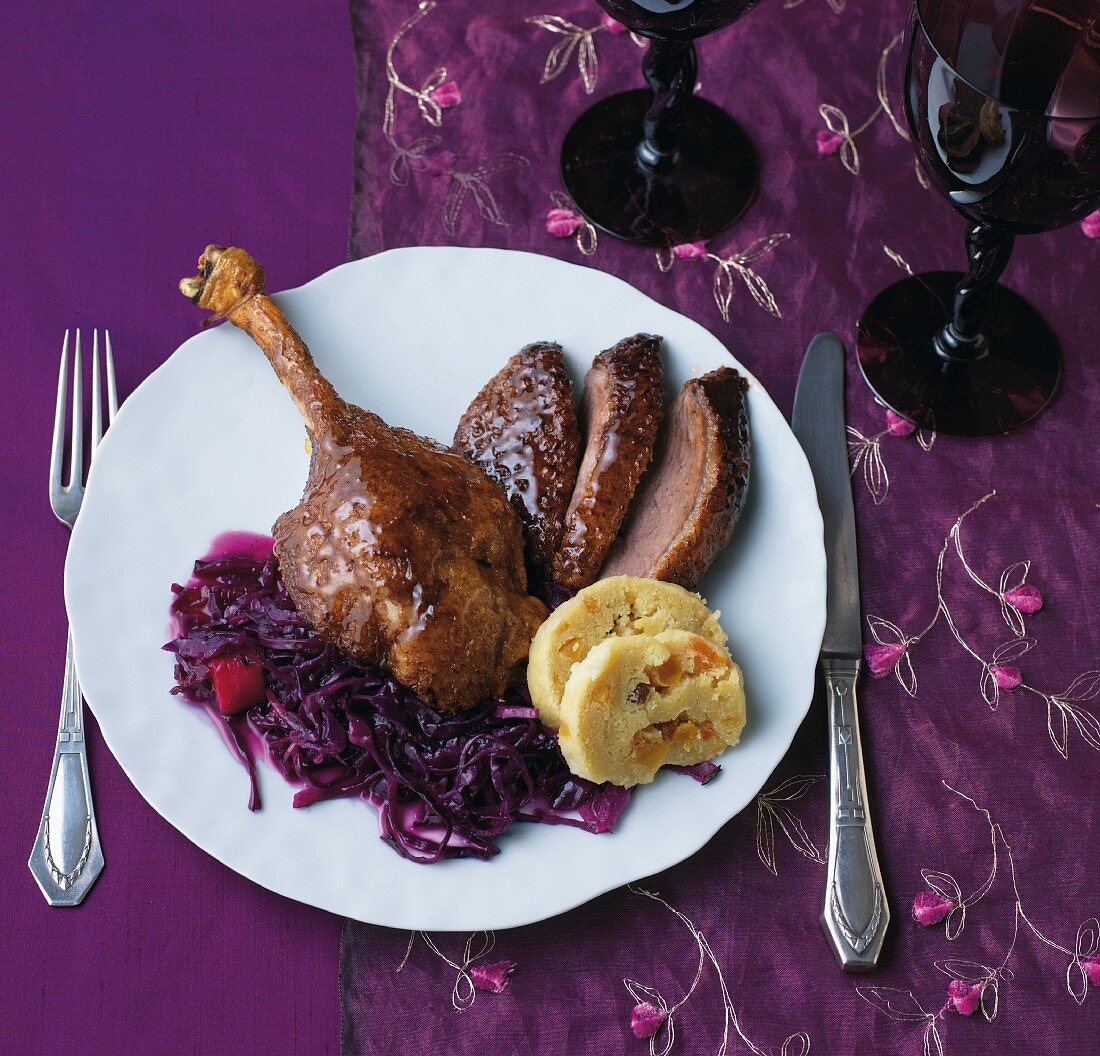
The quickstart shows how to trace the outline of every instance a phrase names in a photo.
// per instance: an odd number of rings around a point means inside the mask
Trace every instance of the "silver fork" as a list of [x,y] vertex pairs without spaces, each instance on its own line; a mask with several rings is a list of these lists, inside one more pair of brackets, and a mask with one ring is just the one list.
[[[53,906],[76,906],[81,902],[103,869],[104,862],[95,819],[84,738],[82,695],[74,664],[71,632],[67,639],[66,664],[59,724],[51,774],[38,832],[28,865],[48,903]],[[84,494],[81,338],[76,330],[73,356],[70,470],[67,484],[62,482],[68,383],[69,331],[65,332],[61,357],[50,466],[49,495],[54,514],[71,529],[79,512]],[[102,436],[102,400],[98,330],[93,331],[92,372],[91,449],[93,456]],[[109,332],[104,332],[104,354],[109,424],[117,413],[117,393]]]

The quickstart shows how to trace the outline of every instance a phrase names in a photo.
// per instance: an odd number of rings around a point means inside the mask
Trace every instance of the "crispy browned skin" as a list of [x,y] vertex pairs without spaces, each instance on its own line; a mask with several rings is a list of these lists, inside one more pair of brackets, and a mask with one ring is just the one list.
[[409,431],[388,426],[377,415],[343,401],[316,367],[307,347],[264,291],[263,269],[243,250],[209,246],[199,261],[200,275],[180,282],[181,291],[199,305],[225,317],[251,335],[268,358],[304,418],[313,449],[302,502],[277,520],[273,530],[279,567],[290,594],[304,619],[320,636],[355,658],[387,667],[399,681],[443,708],[464,708],[501,692],[516,681],[534,632],[548,612],[541,602],[527,595],[521,529],[501,487],[460,456]]
[[652,457],[661,418],[663,399],[663,373],[660,355],[661,337],[640,333],[597,355],[586,377],[582,409],[586,445],[576,487],[567,512],[562,545],[554,559],[554,580],[577,589],[594,582],[625,518],[640,481]]
[[670,581],[692,590],[732,535],[743,506],[750,476],[750,436],[746,402],[747,383],[733,368],[722,368],[687,382],[666,415],[653,465],[639,490],[633,509],[602,570],[602,576],[631,575]]
[[541,341],[524,347],[479,391],[457,426],[453,447],[503,486],[524,528],[529,562],[545,579],[550,577],[552,559],[561,542],[566,511],[576,483],[580,438],[573,400],[573,391],[560,345]]

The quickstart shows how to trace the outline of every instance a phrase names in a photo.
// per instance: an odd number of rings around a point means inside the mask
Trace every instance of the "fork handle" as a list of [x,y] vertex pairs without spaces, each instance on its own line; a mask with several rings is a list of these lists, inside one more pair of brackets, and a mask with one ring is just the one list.
[[28,864],[48,903],[54,906],[76,906],[82,901],[104,867],[92,799],[84,735],[82,694],[76,673],[71,633],[67,640],[65,673],[60,717],[49,784],[36,839]]
[[873,836],[861,746],[856,692],[860,669],[860,660],[824,658],[821,662],[827,695],[830,738],[830,818],[825,900],[821,921],[837,959],[844,971],[865,972],[875,969],[890,918]]

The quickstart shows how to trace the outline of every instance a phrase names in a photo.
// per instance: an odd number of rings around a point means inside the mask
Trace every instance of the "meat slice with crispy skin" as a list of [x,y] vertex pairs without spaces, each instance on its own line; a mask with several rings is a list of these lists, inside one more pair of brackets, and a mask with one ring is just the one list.
[[663,400],[663,373],[660,353],[661,337],[639,333],[598,354],[585,379],[582,413],[585,435],[585,449],[577,481],[566,516],[563,541],[554,561],[554,580],[572,588],[581,588],[595,581],[627,513],[635,492],[652,457],[661,419]]
[[670,581],[692,590],[732,535],[743,506],[750,474],[750,436],[746,400],[747,384],[735,369],[724,367],[687,382],[666,415],[654,462],[640,489],[631,515],[615,544],[602,571],[602,576],[629,575]]
[[460,420],[454,436],[454,449],[502,484],[524,528],[529,563],[545,580],[550,578],[553,557],[561,542],[566,511],[576,483],[580,442],[572,388],[560,344],[539,342],[525,346],[482,388]]
[[275,553],[283,579],[299,613],[320,638],[359,660],[382,665],[400,682],[443,709],[465,708],[500,694],[520,677],[534,632],[548,613],[543,603],[527,595],[521,528],[501,486],[456,453],[343,400],[320,372],[305,343],[265,292],[263,269],[242,249],[208,246],[199,262],[200,274],[179,283],[183,294],[247,332],[260,346],[304,419],[313,452],[300,504],[280,516],[273,527]]

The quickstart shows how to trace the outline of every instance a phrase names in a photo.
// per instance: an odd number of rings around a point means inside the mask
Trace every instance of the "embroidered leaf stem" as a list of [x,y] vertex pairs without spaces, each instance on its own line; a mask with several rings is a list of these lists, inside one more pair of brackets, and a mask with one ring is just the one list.
[[[1015,976],[1009,965],[1021,935],[1029,934],[1045,947],[1067,959],[1066,990],[1077,1004],[1084,1002],[1090,983],[1096,986],[1096,956],[1100,949],[1100,921],[1091,916],[1079,925],[1072,949],[1045,934],[1028,915],[1022,899],[1013,849],[999,823],[976,800],[945,782],[942,786],[980,813],[989,829],[991,862],[988,876],[971,895],[964,898],[955,879],[948,873],[925,869],[921,875],[930,890],[956,904],[947,918],[946,938],[955,942],[963,932],[967,907],[974,907],[990,892],[998,876],[1000,864],[1007,861],[1013,898],[1014,920],[1012,937],[999,964],[991,965],[963,958],[938,959],[932,967],[950,978],[946,1003],[935,1013],[927,1011],[911,991],[880,987],[857,987],[859,995],[890,1018],[904,1022],[923,1023],[922,1035],[925,1052],[942,1052],[942,1042],[935,1022],[943,1019],[949,1010],[968,1016],[979,1011],[990,1024],[996,1019],[1000,1007],[1001,984],[1011,982]],[[920,914],[929,901],[928,892],[921,892],[914,901],[914,917],[929,926],[943,918],[922,920]]]
[[[938,554],[935,576],[937,606],[927,625],[916,634],[908,634],[894,623],[872,614],[867,617],[868,628],[875,644],[866,646],[865,656],[873,676],[893,673],[909,696],[917,696],[917,683],[912,660],[912,651],[942,619],[960,648],[979,665],[978,686],[980,694],[992,710],[996,710],[1006,692],[1020,691],[1040,698],[1045,704],[1048,736],[1061,757],[1068,758],[1071,733],[1075,731],[1089,747],[1100,751],[1100,720],[1086,704],[1100,695],[1100,670],[1088,670],[1076,677],[1064,691],[1043,691],[1027,682],[1017,662],[1036,646],[1036,639],[1026,634],[1024,618],[1042,607],[1041,593],[1026,580],[1031,570],[1031,561],[1017,561],[1002,571],[996,588],[979,573],[967,557],[962,531],[968,519],[997,495],[994,490],[975,502],[954,522]],[[996,646],[987,654],[963,634],[945,592],[944,571],[948,555],[953,549],[959,567],[981,592],[997,600],[1002,616],[1014,637]]]
[[656,261],[660,271],[668,273],[677,259],[697,261],[706,259],[715,262],[716,268],[712,291],[715,302],[724,321],[729,323],[731,303],[736,285],[735,277],[742,282],[757,305],[776,318],[781,318],[782,314],[775,297],[765,281],[751,265],[791,238],[790,232],[778,232],[756,239],[743,249],[725,257],[709,251],[701,242],[656,251]]
[[[667,1056],[675,1042],[676,1014],[690,999],[697,989],[708,966],[712,969],[718,985],[724,1013],[723,1034],[715,1056],[725,1056],[729,1048],[731,1029],[754,1056],[768,1056],[767,1052],[755,1044],[745,1033],[734,1005],[721,967],[705,936],[688,917],[656,893],[631,884],[630,891],[654,901],[669,911],[685,926],[697,946],[698,958],[693,978],[689,986],[679,1000],[670,1006],[658,989],[628,978],[623,980],[624,986],[635,1003],[635,1008],[641,1004],[649,1004],[665,1015],[656,1031],[649,1038],[650,1056]],[[782,1045],[779,1056],[810,1056],[810,1039],[803,1031],[788,1035]]]
[[772,790],[757,797],[757,853],[761,861],[773,875],[778,875],[775,854],[775,838],[774,831],[777,824],[795,850],[808,859],[819,864],[824,864],[824,858],[802,823],[795,815],[789,805],[793,801],[801,799],[813,785],[824,779],[824,775],[800,775],[788,779]]

